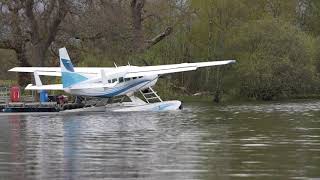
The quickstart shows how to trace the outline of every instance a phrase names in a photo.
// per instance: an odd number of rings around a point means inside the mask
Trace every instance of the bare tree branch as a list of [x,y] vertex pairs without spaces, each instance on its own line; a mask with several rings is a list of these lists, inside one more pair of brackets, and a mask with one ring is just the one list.
[[33,11],[34,0],[26,0],[25,4],[25,8],[26,14],[30,22],[31,27],[32,31],[31,32],[31,36],[32,42],[37,43],[39,41],[40,37],[38,25],[38,22],[37,22],[35,17]]
[[136,52],[142,52],[150,48],[161,41],[162,40],[169,35],[170,35],[173,29],[172,27],[167,27],[164,31],[153,38],[149,40],[145,40],[142,21],[149,17],[153,17],[160,18],[155,15],[151,14],[150,14],[144,17],[143,16],[143,9],[145,4],[145,0],[131,0],[130,6],[131,8],[131,14],[133,30],[133,47],[135,48]]
[[161,33],[156,36],[150,40],[147,41],[146,49],[149,49],[150,48],[159,42],[172,33],[173,28],[171,27],[167,27],[164,32]]
[[58,28],[62,21],[64,19],[68,12],[68,8],[64,0],[60,0],[58,1],[59,3],[58,12],[54,18],[52,24],[49,25],[48,30],[48,37],[45,45],[47,49],[53,40],[54,42],[54,39],[58,31]]
[[94,40],[100,39],[104,37],[104,34],[101,32],[95,34],[94,35],[88,36],[75,37],[78,39],[81,39],[82,41],[91,40],[91,41]]
[[56,2],[57,1],[50,1],[46,4],[47,8],[46,6],[46,11],[44,12],[43,19],[44,21],[48,21],[54,9]]

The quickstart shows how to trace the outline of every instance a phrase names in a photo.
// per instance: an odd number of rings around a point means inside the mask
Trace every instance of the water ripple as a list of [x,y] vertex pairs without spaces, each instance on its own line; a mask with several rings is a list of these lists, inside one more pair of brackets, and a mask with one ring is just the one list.
[[73,114],[43,114],[0,116],[0,179],[228,179],[249,178],[268,179],[272,178],[283,179],[316,178],[320,177],[320,123],[318,111],[320,107],[318,102],[251,105],[232,105],[220,106],[197,104],[186,106],[184,111],[157,113],[113,113],[87,114],[83,113]]

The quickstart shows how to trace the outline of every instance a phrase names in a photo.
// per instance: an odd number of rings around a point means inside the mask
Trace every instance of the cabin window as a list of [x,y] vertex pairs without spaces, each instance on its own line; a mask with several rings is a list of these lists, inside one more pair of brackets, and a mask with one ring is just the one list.
[[124,82],[124,78],[122,77],[119,78],[119,83],[120,83]]
[[117,80],[115,77],[113,80],[112,78],[112,83],[116,82]]
[[133,79],[137,79],[137,77],[133,77]]
[[111,83],[111,80],[108,80],[108,83]]
[[125,80],[124,78],[125,82],[130,81],[130,78],[125,78]]

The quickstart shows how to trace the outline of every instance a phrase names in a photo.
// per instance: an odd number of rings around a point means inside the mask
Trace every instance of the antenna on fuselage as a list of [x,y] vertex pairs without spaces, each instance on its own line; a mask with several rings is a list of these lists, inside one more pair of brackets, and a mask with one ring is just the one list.
[[118,67],[114,61],[114,66],[117,68]]

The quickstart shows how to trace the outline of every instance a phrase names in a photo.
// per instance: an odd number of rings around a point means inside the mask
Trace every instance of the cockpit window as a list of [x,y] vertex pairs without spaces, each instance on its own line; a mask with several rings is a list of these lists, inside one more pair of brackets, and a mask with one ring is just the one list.
[[133,79],[137,79],[137,77],[133,77]]
[[108,80],[108,83],[111,83],[111,80]]
[[139,76],[139,78],[142,78],[144,76]]
[[117,80],[117,78],[113,78],[115,79],[112,79],[112,83],[116,82]]
[[119,78],[119,83],[120,83],[124,82],[124,78],[122,77]]
[[131,78],[125,78],[125,80],[124,78],[125,82],[130,81]]

